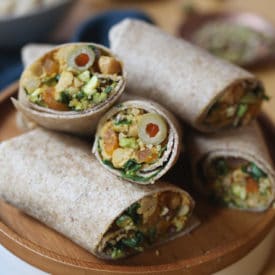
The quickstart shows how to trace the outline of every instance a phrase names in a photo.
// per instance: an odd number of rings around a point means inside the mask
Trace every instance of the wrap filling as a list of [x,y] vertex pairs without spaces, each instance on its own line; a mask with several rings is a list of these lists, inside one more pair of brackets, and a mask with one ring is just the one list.
[[149,181],[158,174],[169,159],[173,142],[169,141],[172,134],[167,123],[163,117],[157,113],[149,112],[139,108],[129,108],[121,110],[111,117],[104,123],[99,131],[98,145],[98,151],[103,163],[115,170],[119,171],[122,177],[131,180],[141,182]]
[[269,100],[265,93],[264,89],[261,84],[257,84],[247,81],[243,81],[232,86],[227,89],[215,102],[208,110],[203,120],[203,124],[215,128],[223,128],[232,126],[236,127],[246,125],[258,115],[260,111],[263,100]]
[[69,45],[61,47],[52,51],[31,65],[24,73],[22,79],[22,85],[29,101],[34,104],[42,107],[58,111],[83,111],[93,108],[107,100],[118,92],[120,86],[123,79],[121,75],[122,69],[121,63],[101,48],[97,48],[96,46],[87,44],[88,45]]
[[115,259],[122,258],[135,253],[142,252],[145,248],[166,240],[170,237],[180,232],[185,228],[192,211],[192,203],[187,195],[183,193],[168,191],[163,192],[148,196],[133,204],[116,219],[105,234],[97,249],[99,254],[103,254],[106,258]]
[[215,200],[229,207],[248,209],[259,209],[268,207],[272,198],[272,186],[271,181],[267,174],[254,163],[242,159],[229,157],[230,158],[217,158],[211,161],[209,165],[206,165],[203,170],[203,176],[206,187]]

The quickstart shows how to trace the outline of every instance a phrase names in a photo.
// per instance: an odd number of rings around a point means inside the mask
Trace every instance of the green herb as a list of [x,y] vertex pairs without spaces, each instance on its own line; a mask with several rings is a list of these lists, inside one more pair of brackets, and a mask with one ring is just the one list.
[[123,228],[130,225],[133,225],[133,221],[131,217],[127,215],[121,215],[116,221],[116,225],[119,227]]
[[221,159],[220,159],[216,161],[215,164],[215,168],[218,174],[218,175],[222,176],[227,174],[229,169],[228,168],[226,163],[225,160]]
[[253,178],[258,181],[259,181],[260,178],[266,178],[267,176],[267,174],[260,169],[255,163],[252,162],[247,165],[243,167],[242,166],[242,170],[248,174]]
[[80,100],[85,97],[85,93],[83,91],[79,91],[75,96],[76,99]]
[[146,182],[155,177],[160,171],[159,169],[157,172],[152,175],[148,177],[146,177],[135,175],[129,175],[122,171],[122,173],[121,173],[123,178],[137,182]]
[[112,251],[111,257],[113,258],[111,259],[118,259],[124,257],[125,254],[123,250],[118,248],[114,247]]
[[62,91],[60,94],[60,98],[59,100],[60,102],[68,105],[70,102],[71,98],[70,94],[66,91]]
[[248,109],[248,108],[247,104],[241,104],[238,106],[237,113],[237,117],[241,118],[242,117],[243,117]]
[[140,204],[137,202],[133,204],[125,211],[125,214],[129,216],[133,220],[134,224],[138,224],[140,221],[141,217],[137,212],[138,208],[140,208]]
[[142,166],[142,164],[137,163],[136,160],[132,159],[129,160],[124,164],[123,169],[127,176],[128,175],[132,176],[136,175],[136,172],[139,171]]
[[53,77],[47,78],[41,83],[48,85],[48,86],[52,86],[56,84],[60,78],[60,75],[58,74]]
[[103,163],[104,164],[114,169],[115,169],[111,161],[110,160],[106,160],[106,159],[102,161]]
[[56,81],[58,82],[60,78],[60,74],[57,74],[55,77]]
[[161,147],[160,151],[158,153],[158,158],[160,158],[163,154],[166,149],[167,149],[167,145],[166,145],[162,147]]
[[122,243],[127,246],[136,249],[134,248],[138,248],[139,251],[140,249],[140,247],[138,247],[144,240],[145,239],[143,233],[139,231],[137,231],[134,236],[131,237],[126,239],[122,239]]
[[257,102],[258,101],[258,97],[259,96],[255,95],[256,94],[251,92],[249,93],[248,93],[241,98],[240,103],[247,104],[253,104]]
[[29,94],[29,93],[26,87],[23,87],[24,90],[27,95]]
[[117,121],[114,122],[114,125],[118,126],[119,125],[131,125],[132,121],[125,118],[126,119],[124,119]]
[[105,88],[103,92],[107,94],[108,94],[112,91],[112,87],[110,86],[109,86]]

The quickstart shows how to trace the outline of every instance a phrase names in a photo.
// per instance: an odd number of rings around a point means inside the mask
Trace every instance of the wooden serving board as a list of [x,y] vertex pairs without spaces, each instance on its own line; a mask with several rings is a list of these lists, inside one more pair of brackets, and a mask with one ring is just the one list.
[[[275,208],[263,213],[249,213],[233,210],[216,208],[206,203],[203,199],[195,197],[197,204],[195,212],[203,224],[189,234],[156,248],[149,249],[143,253],[115,263],[99,260],[89,253],[66,238],[37,221],[5,203],[0,200],[0,243],[12,252],[29,263],[48,272],[56,274],[123,274],[207,274],[215,272],[236,261],[247,254],[252,249],[264,238],[273,226],[275,219]],[[18,86],[16,82],[0,94],[0,141],[19,135],[20,131],[16,126],[15,117],[16,113],[10,101],[10,96],[16,96]],[[181,168],[182,163],[178,162],[177,166],[170,172],[167,179],[173,183],[184,183],[186,178],[182,175]],[[261,119],[261,123],[269,140],[274,139],[275,135],[274,127],[266,117]],[[274,148],[269,149],[275,154]]]

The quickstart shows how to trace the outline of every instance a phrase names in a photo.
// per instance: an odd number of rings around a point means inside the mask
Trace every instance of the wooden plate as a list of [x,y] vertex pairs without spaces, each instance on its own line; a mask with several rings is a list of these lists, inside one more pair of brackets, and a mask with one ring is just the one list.
[[[196,208],[196,213],[202,222],[201,226],[188,235],[158,247],[157,254],[155,248],[117,263],[99,260],[89,253],[54,231],[14,208],[0,201],[0,243],[15,254],[31,264],[51,273],[60,274],[104,274],[108,273],[115,274],[147,274],[151,273],[166,274],[208,274],[219,270],[243,257],[263,239],[273,226],[275,218],[275,208],[260,214],[243,212],[225,209],[217,209],[200,199]],[[1,119],[0,130],[0,141],[7,139],[20,134],[20,130],[15,125],[15,112],[8,97],[16,94],[18,87],[16,83],[0,94],[0,115]],[[266,118],[260,123],[264,126],[265,132],[271,141],[275,137],[274,128],[270,127],[270,123]],[[180,167],[176,167],[167,177],[172,182],[183,180]],[[271,151],[275,153],[274,147]]]

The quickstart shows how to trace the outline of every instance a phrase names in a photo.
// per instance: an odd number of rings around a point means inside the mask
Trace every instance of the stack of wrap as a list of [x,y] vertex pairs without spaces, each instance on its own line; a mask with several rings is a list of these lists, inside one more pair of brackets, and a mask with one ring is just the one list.
[[[0,197],[30,215],[66,236],[98,257],[106,258],[104,254],[100,253],[97,249],[105,233],[116,218],[127,208],[132,204],[144,197],[153,194],[163,192],[168,190],[185,194],[190,198],[192,209],[194,204],[190,196],[180,188],[164,183],[160,183],[150,187],[134,185],[120,179],[105,171],[90,153],[90,148],[89,144],[81,140],[62,134],[36,129],[28,133],[5,142],[0,145]],[[188,223],[188,225],[180,235],[192,229],[196,223]],[[175,234],[170,237],[175,238]]]
[[191,132],[188,139],[188,145],[189,155],[191,159],[192,168],[194,183],[197,189],[198,190],[205,195],[209,195],[202,177],[201,176],[203,171],[207,169],[212,160],[219,158],[237,158],[254,163],[265,172],[271,181],[272,189],[272,196],[266,208],[253,208],[249,210],[256,211],[262,211],[268,208],[275,198],[275,174],[272,161],[269,154],[264,138],[258,124],[255,122],[250,125],[236,130],[232,130],[210,135],[206,135],[196,132]]
[[[32,52],[34,49],[34,56],[39,58],[34,60],[29,51],[23,54],[24,59],[24,63],[28,65],[25,69],[19,84],[20,85],[19,89],[18,100],[12,99],[14,105],[22,114],[25,119],[23,121],[22,117],[19,117],[18,122],[24,128],[32,128],[36,124],[52,130],[55,130],[84,136],[88,136],[94,133],[95,129],[100,118],[111,106],[113,106],[122,94],[125,87],[125,72],[122,67],[122,76],[123,80],[119,85],[115,94],[100,104],[90,109],[83,111],[57,111],[46,108],[42,108],[34,104],[30,103],[22,85],[22,77],[28,73],[29,67],[42,59],[49,53],[70,44],[65,44],[57,47],[53,47],[46,45],[40,49],[35,46],[31,48]],[[71,45],[79,46],[84,45],[91,45],[108,53],[110,56],[115,57],[115,55],[107,48],[97,44],[91,43],[72,43]]]
[[126,19],[112,28],[110,32],[111,49],[123,60],[127,74],[127,87],[131,93],[155,100],[162,104],[175,113],[182,119],[194,127],[204,132],[212,132],[218,130],[216,127],[211,127],[203,124],[204,119],[208,111],[215,103],[218,98],[227,90],[237,84],[249,83],[256,86],[261,86],[260,82],[250,73],[242,69],[224,61],[216,58],[205,51],[183,40],[174,37],[153,26],[137,20]]

